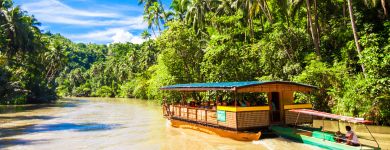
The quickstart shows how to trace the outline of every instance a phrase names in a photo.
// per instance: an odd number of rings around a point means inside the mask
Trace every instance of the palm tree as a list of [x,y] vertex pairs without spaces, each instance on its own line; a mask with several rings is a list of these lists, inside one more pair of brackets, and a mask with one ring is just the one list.
[[[364,4],[369,8],[373,8],[377,7],[378,3],[379,0],[364,0]],[[382,9],[383,9],[383,13],[384,17],[387,17],[388,15],[387,9],[386,6],[387,8],[386,4],[386,0],[380,0]]]
[[66,53],[65,52],[67,48],[65,45],[68,45],[59,39],[53,38],[51,38],[50,41],[50,43],[48,47],[48,51],[46,51],[43,55],[46,66],[46,77],[45,77],[49,82],[53,81],[53,80],[60,71],[65,67],[67,59]]
[[[348,4],[348,8],[350,16],[351,24],[353,32],[354,38],[355,43],[357,50],[359,56],[357,57],[361,58],[361,51],[362,51],[361,47],[359,43],[359,38],[357,32],[357,28],[355,23],[355,19],[353,13],[352,3],[351,0],[347,0]],[[365,68],[363,63],[362,62],[361,66],[363,74],[366,75],[365,72]]]
[[149,7],[149,8],[147,12],[149,12],[144,14],[144,20],[147,21],[148,27],[150,29],[152,29],[153,34],[156,36],[155,30],[153,26],[159,30],[160,33],[161,31],[161,25],[164,24],[164,15],[162,13],[161,6],[160,8],[159,3],[155,2]]
[[321,58],[320,47],[319,48],[320,42],[318,32],[318,28],[316,26],[319,24],[313,24],[312,20],[311,9],[310,0],[306,0],[306,4],[307,14],[308,22],[311,34],[312,39],[315,47],[316,53],[319,58]]
[[158,1],[156,0],[138,0],[138,5],[140,5],[144,4],[144,13],[148,13],[149,7],[151,7],[155,1],[156,2]]
[[387,8],[386,4],[386,0],[381,0],[381,4],[384,12],[384,16],[387,17],[388,15],[387,9],[386,6]]
[[153,6],[154,4],[154,3],[158,2],[159,4],[160,9],[163,15],[164,15],[164,19],[167,19],[167,14],[165,14],[165,10],[163,6],[163,4],[161,0],[138,0],[138,3],[139,5],[144,4],[144,14],[148,14],[149,12],[149,8]]
[[2,1],[0,9],[0,33],[5,40],[0,42],[4,42],[1,48],[9,57],[14,55],[19,52],[34,51],[38,49],[42,46],[37,37],[40,33],[40,29],[36,26],[40,25],[34,17],[29,16],[23,11],[18,7],[13,7],[12,2],[6,1]]
[[151,35],[147,30],[144,30],[141,34],[142,39],[147,40],[145,39],[150,39]]
[[189,4],[188,10],[185,17],[186,18],[185,22],[193,27],[198,34],[200,30],[204,29],[205,25],[205,23],[206,13],[211,10],[208,4],[210,2],[207,0],[192,0],[191,3],[192,4]]
[[190,3],[190,0],[173,0],[171,4],[171,9],[175,10],[173,14],[175,19],[179,19],[180,21],[184,21],[185,14],[187,13],[188,7]]

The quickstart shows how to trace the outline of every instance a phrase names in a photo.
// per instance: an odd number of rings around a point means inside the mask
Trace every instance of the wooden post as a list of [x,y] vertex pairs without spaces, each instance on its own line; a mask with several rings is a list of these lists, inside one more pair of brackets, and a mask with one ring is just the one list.
[[[234,88],[234,92],[235,106],[237,109],[237,90],[238,89]],[[238,112],[234,112],[235,114],[236,126],[235,130],[236,129],[237,132],[238,130],[238,120],[237,116]]]
[[195,109],[195,120],[197,121],[198,120],[197,113],[198,109]]
[[207,126],[207,108],[205,111],[205,120]]
[[234,97],[235,103],[235,107],[237,107],[237,91],[235,87],[234,90]]

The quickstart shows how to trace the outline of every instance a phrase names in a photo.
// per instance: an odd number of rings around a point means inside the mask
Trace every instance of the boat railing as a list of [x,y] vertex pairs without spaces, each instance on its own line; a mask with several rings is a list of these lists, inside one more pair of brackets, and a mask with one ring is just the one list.
[[216,117],[216,110],[211,109],[207,108],[200,108],[187,106],[179,105],[169,105],[169,108],[171,108],[171,116],[174,117],[191,121],[199,122],[200,123],[214,125],[218,125]]
[[[183,105],[170,105],[169,107],[172,112],[170,113],[173,118],[187,121],[201,124],[219,127],[228,129],[237,130],[243,130],[253,128],[268,126],[269,124],[269,106],[261,106],[241,107],[229,106],[207,107],[194,107]],[[224,115],[223,120],[218,120],[217,111],[221,111]]]

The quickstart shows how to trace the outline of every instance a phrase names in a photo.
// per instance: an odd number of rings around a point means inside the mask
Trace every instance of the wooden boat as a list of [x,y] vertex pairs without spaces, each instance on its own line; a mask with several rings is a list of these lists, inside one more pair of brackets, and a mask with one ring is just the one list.
[[229,138],[240,141],[249,141],[258,140],[260,137],[261,136],[261,132],[245,132],[235,131],[225,130],[220,128],[209,126],[193,123],[189,123],[189,122],[172,119],[171,121],[171,125],[174,127],[187,129],[191,129],[214,135],[218,135],[220,136]]
[[[377,147],[366,145],[360,144],[360,146],[354,146],[348,145],[344,143],[338,142],[336,140],[333,132],[325,131],[320,128],[304,127],[295,125],[294,127],[282,126],[272,126],[269,128],[279,135],[286,138],[303,143],[312,145],[320,147],[325,149],[340,150],[350,149],[372,150],[380,149],[378,142],[375,139],[366,125],[372,123],[372,122],[359,118],[355,118],[351,117],[332,114],[313,110],[305,109],[293,109],[289,112],[299,113],[296,120],[299,120],[299,115],[302,114],[310,115],[325,118],[329,118],[338,120],[345,121],[352,123],[359,123],[364,125],[374,140],[377,144]],[[323,126],[324,128],[324,123]]]
[[[301,124],[308,124],[313,123],[313,115],[322,117],[347,121],[357,123],[368,123],[370,122],[356,118],[324,113],[312,110],[312,104],[294,104],[294,94],[298,92],[305,95],[318,88],[313,86],[294,82],[280,81],[245,81],[243,82],[228,82],[206,83],[201,83],[179,84],[162,87],[160,90],[169,91],[174,91],[180,93],[181,99],[163,99],[163,110],[164,116],[170,120],[173,127],[193,129],[194,130],[242,141],[247,141],[258,140],[262,134],[262,130],[266,128],[270,128],[276,133],[284,137],[304,143],[318,146],[329,149],[377,149],[380,147],[373,147],[362,145],[359,148],[319,138],[312,136],[320,132],[309,128],[305,130],[297,128],[289,128],[288,126],[297,126]],[[269,103],[252,105],[251,102],[256,100],[248,100],[244,106],[241,102],[247,93],[261,93],[266,96],[266,101]],[[209,92],[220,93],[224,93],[212,98],[212,97],[204,99],[198,97],[203,91],[203,96]],[[229,99],[220,98],[229,94],[234,103],[222,105],[228,102]],[[203,102],[214,103],[214,105],[204,105],[196,106],[195,103]],[[187,101],[194,101],[191,106]],[[325,133],[320,134],[325,136]]]
[[[287,124],[296,122],[291,117],[295,118],[295,115],[285,111],[286,110],[296,108],[311,108],[312,104],[294,104],[294,92],[308,93],[317,87],[309,85],[292,82],[280,81],[269,81],[265,82],[259,81],[245,81],[243,82],[229,82],[207,83],[202,83],[180,84],[162,87],[161,90],[168,91],[175,91],[181,94],[181,100],[164,99],[163,110],[165,116],[170,119],[173,127],[188,128],[237,140],[246,141],[259,140],[262,130],[269,127],[272,124]],[[220,92],[230,96],[234,103],[228,106],[222,106],[221,104],[226,103],[226,99],[222,99],[220,95],[213,99],[207,99],[207,101],[221,105],[214,105],[207,108],[188,105],[187,101],[191,101],[193,93],[211,92]],[[240,106],[239,101],[243,99],[243,95],[248,93],[262,93],[267,96],[268,104],[258,105],[252,105]],[[312,122],[312,117],[302,117],[299,122]],[[248,103],[252,102],[250,99]],[[197,101],[202,101],[198,99]]]

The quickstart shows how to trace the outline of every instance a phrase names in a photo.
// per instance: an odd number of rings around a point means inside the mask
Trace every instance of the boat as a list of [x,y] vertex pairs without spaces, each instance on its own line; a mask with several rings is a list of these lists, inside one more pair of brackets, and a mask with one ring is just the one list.
[[336,120],[338,121],[338,127],[340,131],[340,121],[344,121],[350,123],[356,123],[364,125],[374,141],[376,142],[377,146],[364,145],[360,143],[359,146],[351,146],[336,140],[334,132],[328,131],[323,130],[325,124],[323,122],[322,128],[316,128],[305,126],[299,126],[297,123],[293,126],[277,126],[279,125],[272,126],[269,128],[277,134],[285,138],[295,141],[303,143],[320,147],[325,149],[340,150],[350,149],[353,150],[377,150],[381,149],[378,143],[375,138],[371,133],[369,129],[365,124],[372,124],[372,122],[361,118],[356,118],[347,116],[343,116],[314,110],[306,109],[291,109],[290,112],[298,113],[296,121],[299,120],[299,116],[302,114],[315,116],[324,119],[326,118]]
[[[317,87],[301,83],[285,81],[242,81],[240,82],[222,82],[200,83],[178,84],[161,87],[160,90],[171,92],[175,92],[178,96],[169,98],[165,97],[163,101],[163,114],[171,123],[173,127],[192,129],[207,133],[242,141],[251,141],[260,139],[263,131],[268,129],[272,125],[280,125],[293,124],[296,122],[295,118],[297,114],[286,110],[293,109],[313,108],[311,104],[294,104],[294,93],[300,93],[307,94],[316,89]],[[314,119],[309,115],[301,115],[298,123],[311,123]],[[257,94],[260,98],[262,95],[264,103],[260,103],[258,99],[250,96]],[[214,95],[208,97],[204,95]]]
[[[338,115],[317,111],[312,109],[312,105],[308,103],[300,104],[295,103],[295,94],[309,94],[318,88],[311,85],[287,81],[242,81],[240,82],[222,82],[200,83],[178,84],[161,87],[160,90],[170,92],[174,92],[175,97],[163,97],[163,114],[171,123],[172,127],[191,129],[240,141],[248,141],[259,140],[263,132],[270,129],[275,133],[283,137],[300,142],[321,147],[327,149],[380,149],[379,145],[366,126],[367,129],[377,144],[377,147],[365,145],[361,145],[357,147],[335,142],[332,133],[315,128],[309,127],[304,127],[299,125],[312,124],[314,117],[318,117],[334,119],[355,123],[368,124],[373,122],[362,119]],[[262,96],[262,102],[258,103]],[[252,97],[257,94],[258,97]]]

